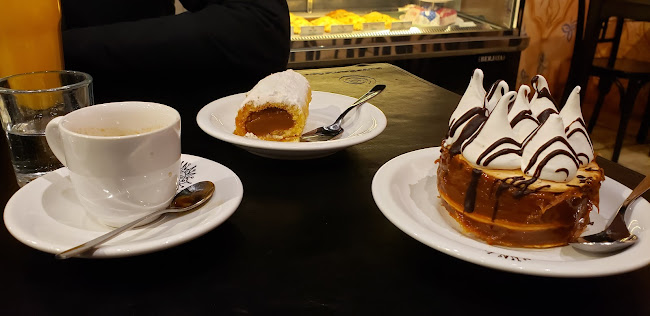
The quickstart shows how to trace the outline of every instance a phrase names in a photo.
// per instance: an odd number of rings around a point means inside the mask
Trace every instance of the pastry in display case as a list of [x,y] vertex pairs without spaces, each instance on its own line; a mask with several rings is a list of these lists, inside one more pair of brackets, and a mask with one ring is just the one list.
[[[436,77],[428,78],[435,72],[457,72],[462,74],[462,80],[448,80],[463,83],[474,68],[482,68],[494,74],[495,78],[502,78],[514,85],[521,50],[528,46],[529,39],[520,31],[524,0],[308,0],[287,0],[291,14],[291,24],[293,31],[289,61],[289,67],[295,69],[328,67],[377,62],[387,62],[395,64],[428,80],[438,84]],[[445,87],[453,91],[462,92],[463,87]],[[450,64],[459,65],[463,69],[449,69]]]

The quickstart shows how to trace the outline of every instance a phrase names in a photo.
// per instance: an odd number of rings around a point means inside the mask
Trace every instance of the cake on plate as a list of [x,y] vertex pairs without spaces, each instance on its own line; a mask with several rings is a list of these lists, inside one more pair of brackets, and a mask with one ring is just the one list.
[[290,69],[285,71],[272,74],[259,81],[247,94],[239,109],[236,117],[234,134],[247,137],[271,141],[294,142],[299,141],[309,114],[309,104],[311,100],[311,88],[306,78],[300,74]]
[[[562,246],[579,236],[589,223],[589,212],[598,205],[600,185],[604,178],[603,171],[594,160],[593,146],[587,132],[580,108],[579,86],[575,88],[564,107],[559,111],[549,91],[547,81],[541,76],[535,76],[531,83],[532,88],[522,85],[517,92],[509,90],[505,81],[496,81],[486,93],[483,84],[483,72],[478,68],[473,74],[467,89],[450,119],[447,137],[443,140],[437,169],[438,189],[443,206],[467,233],[490,244],[514,247],[544,248]],[[535,93],[529,102],[528,94],[531,90]]]

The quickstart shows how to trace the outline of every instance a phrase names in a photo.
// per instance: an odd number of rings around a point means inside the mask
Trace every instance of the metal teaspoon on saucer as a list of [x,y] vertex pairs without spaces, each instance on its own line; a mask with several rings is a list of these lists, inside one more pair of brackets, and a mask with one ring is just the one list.
[[95,247],[136,226],[140,223],[148,220],[150,221],[166,213],[172,212],[177,213],[191,210],[207,202],[212,196],[215,190],[214,184],[209,181],[203,181],[194,184],[177,193],[170,204],[166,209],[159,210],[138,219],[85,243],[55,255],[56,259],[65,259],[79,255]]

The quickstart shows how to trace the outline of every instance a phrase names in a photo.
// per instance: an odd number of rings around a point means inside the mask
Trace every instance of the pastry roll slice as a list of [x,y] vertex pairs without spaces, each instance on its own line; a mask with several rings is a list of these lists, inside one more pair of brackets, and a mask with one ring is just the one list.
[[248,93],[238,111],[235,121],[235,129],[234,134],[242,136],[272,141],[295,142],[299,141],[309,113],[309,104],[311,100],[311,88],[306,78],[293,70],[286,71],[272,74],[259,81]]

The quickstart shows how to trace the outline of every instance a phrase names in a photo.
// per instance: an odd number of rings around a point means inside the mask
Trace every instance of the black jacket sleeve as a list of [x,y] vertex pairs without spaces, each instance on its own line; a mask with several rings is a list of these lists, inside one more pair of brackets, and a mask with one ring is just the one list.
[[[216,86],[221,81],[244,81],[248,84],[266,75],[286,68],[289,53],[290,33],[287,0],[185,0],[181,2],[191,11],[176,15],[169,12],[168,1],[164,1],[164,7],[152,9],[155,13],[141,13],[145,18],[137,19],[131,14],[116,16],[114,20],[106,16],[100,8],[78,12],[70,8],[77,0],[62,0],[65,28],[63,35],[64,56],[67,69],[85,71],[94,76],[97,84],[118,78],[124,78],[125,73],[142,76],[154,81],[181,80],[185,81],[212,80]],[[129,10],[128,5],[139,1],[94,1],[81,0],[81,2],[101,4],[106,3],[114,7],[124,3],[124,10]],[[87,15],[92,13],[98,15],[96,19]],[[91,25],[84,26],[80,19]],[[91,23],[102,20],[104,24]],[[74,14],[86,16],[74,18]]]

